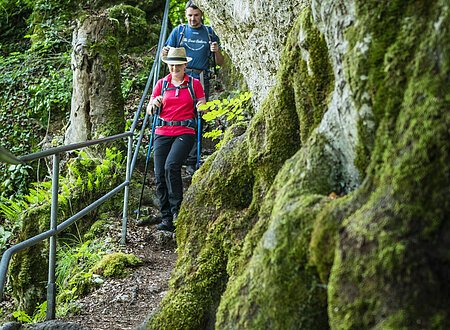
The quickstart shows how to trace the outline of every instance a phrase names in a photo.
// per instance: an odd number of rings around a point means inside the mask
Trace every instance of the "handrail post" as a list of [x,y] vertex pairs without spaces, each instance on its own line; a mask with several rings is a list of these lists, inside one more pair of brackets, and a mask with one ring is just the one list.
[[50,229],[55,231],[55,235],[52,235],[49,239],[49,261],[48,278],[47,297],[47,301],[46,320],[51,320],[55,319],[56,309],[56,287],[55,278],[56,256],[56,237],[57,221],[58,201],[59,179],[59,172],[60,154],[55,154],[53,158],[52,191],[50,225]]
[[127,163],[126,170],[126,182],[129,183],[125,186],[124,193],[123,215],[122,222],[122,232],[120,244],[124,245],[126,244],[127,224],[128,203],[129,197],[129,187],[131,171],[132,151],[132,144],[133,136],[129,136],[128,139]]

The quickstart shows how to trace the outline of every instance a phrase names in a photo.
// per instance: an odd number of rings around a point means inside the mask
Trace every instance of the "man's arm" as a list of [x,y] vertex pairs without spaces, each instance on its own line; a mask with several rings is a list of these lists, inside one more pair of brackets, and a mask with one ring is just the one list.
[[176,47],[178,42],[177,37],[178,39],[180,26],[176,27],[171,31],[171,32],[164,46],[161,51],[161,56],[167,56],[167,54],[169,50],[170,47]]

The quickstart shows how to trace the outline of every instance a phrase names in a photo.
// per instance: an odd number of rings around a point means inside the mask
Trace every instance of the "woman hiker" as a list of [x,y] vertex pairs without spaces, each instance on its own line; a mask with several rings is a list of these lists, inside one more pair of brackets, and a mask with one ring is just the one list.
[[159,119],[155,130],[154,151],[154,166],[156,182],[156,194],[159,201],[161,216],[161,222],[156,228],[160,230],[174,231],[174,221],[178,214],[183,197],[183,188],[181,172],[181,168],[194,144],[196,139],[196,107],[206,102],[204,90],[199,80],[188,76],[185,72],[187,65],[191,58],[186,56],[185,48],[170,48],[167,54],[160,59],[168,65],[169,74],[158,81],[152,93],[147,109],[148,114],[159,110]]

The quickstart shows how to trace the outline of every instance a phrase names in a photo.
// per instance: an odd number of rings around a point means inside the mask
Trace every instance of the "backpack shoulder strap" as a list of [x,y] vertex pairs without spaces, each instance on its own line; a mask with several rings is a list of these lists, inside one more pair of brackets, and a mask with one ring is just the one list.
[[168,86],[168,82],[165,78],[163,81],[162,85],[161,96],[163,96],[166,90],[174,90],[187,88],[195,104],[197,100],[195,94],[195,92],[193,86],[193,79],[190,75],[189,78],[187,86],[174,87],[170,88],[166,86]]
[[181,47],[182,42],[184,38],[186,26],[186,24],[180,24],[178,28],[179,39],[178,40],[176,47]]
[[204,25],[208,33],[208,38],[210,43],[213,42],[213,31],[212,27],[208,25]]
[[196,102],[197,101],[195,93],[193,86],[193,79],[190,75],[189,77],[188,86],[189,91],[194,102],[194,106]]
[[167,79],[163,79],[161,93],[161,95],[162,97],[167,89],[168,82]]

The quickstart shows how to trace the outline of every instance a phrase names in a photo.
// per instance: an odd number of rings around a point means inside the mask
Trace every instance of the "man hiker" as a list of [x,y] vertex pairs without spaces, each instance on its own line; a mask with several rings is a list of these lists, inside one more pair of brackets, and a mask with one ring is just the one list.
[[[212,57],[216,65],[222,65],[224,61],[224,57],[220,50],[220,40],[210,26],[207,26],[202,23],[203,12],[191,1],[187,1],[185,8],[185,12],[188,24],[181,24],[173,29],[168,38],[162,51],[161,56],[167,56],[170,47],[185,47],[187,56],[192,58],[186,69],[186,73],[192,77],[200,80],[204,88],[206,99],[207,102],[209,98],[210,74],[210,60]],[[187,167],[186,172],[191,175],[196,171],[197,149],[197,142],[192,149],[186,162]]]

